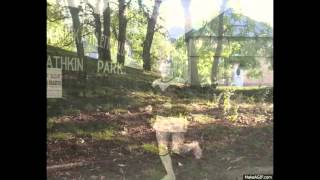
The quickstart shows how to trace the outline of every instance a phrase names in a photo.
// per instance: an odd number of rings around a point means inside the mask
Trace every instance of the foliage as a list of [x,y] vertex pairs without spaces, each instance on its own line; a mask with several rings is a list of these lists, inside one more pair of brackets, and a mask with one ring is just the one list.
[[221,93],[220,94],[218,98],[218,107],[222,110],[223,114],[223,115],[227,115],[227,114],[231,108],[231,104],[230,99],[233,94],[234,94],[234,90],[232,89],[227,89],[225,90]]
[[[245,40],[240,38],[236,39],[223,40],[223,48],[222,57],[219,64],[218,79],[225,79],[226,83],[230,82],[232,74],[232,63],[239,62],[242,69],[247,70],[249,78],[260,78],[262,74],[259,61],[254,56],[271,56],[265,60],[270,63],[270,68],[272,68],[273,60],[272,56],[273,50],[272,40],[265,38],[253,38]],[[187,71],[187,52],[183,35],[172,43],[167,34],[162,27],[161,17],[159,17],[151,49],[151,62],[153,70],[157,70],[159,60],[170,57],[174,60],[173,67],[174,76],[186,79]],[[126,58],[129,63],[135,63],[142,67],[142,46],[146,32],[147,24],[146,11],[150,15],[153,3],[148,1],[141,1],[143,10],[139,6],[137,1],[133,1],[131,6],[127,10],[126,15],[128,19],[127,37],[126,44]],[[71,19],[66,8],[62,6],[49,2],[47,10],[47,37],[47,44],[73,51],[75,50],[72,28],[70,28]],[[225,36],[233,36],[238,37],[245,36],[252,37],[256,36],[261,37],[265,37],[272,36],[272,28],[263,23],[257,22],[247,17],[227,11],[224,16],[224,22]],[[202,85],[211,84],[211,71],[214,53],[217,44],[215,38],[196,39],[196,49],[198,56],[198,66],[199,78]],[[81,10],[79,15],[82,23],[83,37],[86,52],[91,52],[96,51],[97,45],[97,41],[94,32],[94,20],[90,10],[87,6],[81,5]],[[117,1],[112,1],[111,5],[111,35],[110,46],[112,60],[115,62],[117,54],[118,13]],[[217,17],[209,22],[204,22],[204,26],[197,31],[195,31],[195,35],[217,35],[218,27]]]
[[238,115],[238,110],[239,106],[231,102],[231,98],[235,93],[235,89],[231,88],[230,88],[223,90],[218,97],[217,102],[218,100],[218,106],[219,108],[222,112],[223,117],[233,122],[234,121],[237,119]]
[[66,24],[64,21],[70,17],[69,15],[65,13],[66,8],[56,4],[47,3],[47,44],[50,45],[62,48],[68,50],[75,51],[74,40],[72,33],[72,29],[68,26]]
[[226,116],[226,120],[227,119],[232,122],[235,122],[237,120],[238,116],[238,112],[239,106],[237,104],[233,104],[233,105],[230,109]]
[[[240,69],[248,70],[250,78],[260,78],[262,74],[258,57],[265,57],[266,62],[270,65],[269,68],[272,69],[273,59],[273,42],[271,38],[273,33],[271,27],[264,23],[255,21],[243,15],[237,14],[230,10],[229,10],[224,13],[224,36],[228,37],[232,36],[232,38],[223,39],[222,44],[222,56],[219,63],[218,79],[226,79],[227,81],[231,79],[232,64],[236,62],[240,63]],[[202,84],[210,84],[211,82],[210,77],[214,54],[217,44],[217,38],[209,38],[212,36],[217,36],[218,32],[218,18],[216,18],[211,21],[204,23],[203,27],[196,31],[192,32],[191,36],[197,38],[196,43],[196,49],[198,57],[198,68],[200,79]],[[176,45],[179,49],[181,46]],[[183,36],[179,40],[183,40]]]
[[263,74],[261,70],[259,69],[249,69],[247,72],[247,77],[255,79],[257,79],[261,78]]

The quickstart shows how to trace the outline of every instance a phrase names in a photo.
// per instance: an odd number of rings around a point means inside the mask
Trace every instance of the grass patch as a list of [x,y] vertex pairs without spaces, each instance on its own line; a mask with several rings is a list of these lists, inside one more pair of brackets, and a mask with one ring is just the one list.
[[193,114],[194,119],[192,120],[194,121],[201,124],[207,124],[214,121],[213,117],[212,117],[208,115],[202,114]]
[[108,129],[100,132],[96,132],[90,133],[88,134],[91,135],[93,139],[98,140],[111,140],[113,139],[115,135],[115,131],[111,129]]
[[119,114],[123,113],[127,113],[129,111],[125,108],[116,108],[110,111],[113,113],[117,114],[121,113]]
[[47,140],[68,140],[73,138],[74,136],[74,134],[70,133],[58,132],[56,133],[52,133],[48,134],[47,138],[49,139]]
[[54,120],[50,120],[50,130],[48,127],[48,138],[49,140],[56,139],[68,139],[69,135],[76,136],[81,136],[92,137],[93,139],[100,140],[110,140],[114,138],[116,133],[120,128],[120,125],[114,123],[98,122],[100,121],[95,122],[79,123],[74,123],[70,122],[64,123],[57,123],[52,121]]
[[152,144],[149,144],[147,143],[142,145],[143,150],[149,152],[153,153],[158,154],[158,148],[156,145]]

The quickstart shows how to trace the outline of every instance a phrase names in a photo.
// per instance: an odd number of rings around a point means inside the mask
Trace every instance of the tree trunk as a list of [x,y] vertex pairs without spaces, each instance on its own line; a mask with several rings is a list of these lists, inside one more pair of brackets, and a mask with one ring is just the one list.
[[187,50],[188,58],[189,62],[188,60],[190,71],[190,82],[191,86],[200,86],[200,82],[199,80],[197,64],[198,62],[198,57],[196,53],[196,49],[194,40],[193,39],[189,39],[187,43],[188,47]]
[[218,79],[217,78],[219,61],[221,57],[222,52],[223,34],[224,28],[223,30],[223,26],[224,20],[223,22],[224,15],[224,11],[227,1],[228,0],[223,0],[221,7],[221,11],[220,9],[221,14],[219,15],[218,32],[217,45],[213,62],[211,76],[211,83],[213,84],[217,84]]
[[142,53],[143,61],[143,66],[144,70],[149,71],[151,71],[151,59],[150,55],[151,47],[155,30],[155,27],[157,19],[159,12],[159,8],[162,1],[160,0],[155,0],[155,3],[153,9],[152,16],[149,18],[148,19],[147,31],[145,39],[143,43],[143,55]]
[[111,62],[110,42],[110,34],[111,36],[110,29],[111,20],[110,16],[111,12],[109,4],[110,3],[105,1],[105,8],[103,12],[103,37],[102,47],[103,51],[102,55],[102,59],[107,61],[110,62]]
[[123,65],[125,61],[125,48],[126,34],[127,20],[125,14],[126,9],[125,0],[119,0],[119,25],[118,42],[118,49],[117,58],[117,62]]
[[83,73],[79,72],[79,81],[83,88],[80,88],[80,91],[82,91],[84,96],[86,96],[87,78],[87,62],[84,53],[84,49],[82,41],[82,36],[81,25],[79,15],[79,11],[80,11],[78,7],[76,7],[75,2],[72,0],[68,0],[68,7],[72,18],[73,28],[74,38],[77,50],[77,54],[80,60],[83,60]]
[[184,10],[185,22],[185,39],[187,48],[188,62],[188,74],[187,72],[188,78],[188,83],[190,83],[192,87],[193,86],[200,86],[200,82],[199,80],[197,64],[198,62],[198,57],[196,53],[196,49],[194,39],[187,37],[187,33],[189,33],[192,29],[192,25],[191,16],[189,10],[190,4],[190,0],[181,0]]
[[95,35],[97,39],[98,43],[97,42],[98,46],[98,59],[103,59],[102,55],[103,49],[100,47],[101,43],[101,26],[100,15],[96,13],[94,13],[93,16],[94,16],[95,28]]
[[83,60],[83,75],[82,79],[85,81],[86,80],[87,68],[87,62],[85,58],[84,51],[83,43],[82,42],[82,36],[81,25],[79,17],[79,9],[73,6],[69,6],[69,9],[71,14],[73,25],[74,36],[77,50],[77,54],[79,58]]
[[211,78],[211,82],[214,84],[216,84],[218,79],[217,80],[218,69],[219,61],[221,57],[222,51],[222,45],[223,27],[223,12],[219,17],[218,34],[217,45],[213,62],[212,69]]
[[88,6],[90,7],[93,12],[92,14],[94,19],[95,36],[96,36],[97,41],[98,59],[103,59],[102,55],[103,51],[103,49],[101,47],[101,23],[100,19],[99,6],[101,1],[100,0],[96,0],[95,8],[88,0],[84,0],[84,3]]

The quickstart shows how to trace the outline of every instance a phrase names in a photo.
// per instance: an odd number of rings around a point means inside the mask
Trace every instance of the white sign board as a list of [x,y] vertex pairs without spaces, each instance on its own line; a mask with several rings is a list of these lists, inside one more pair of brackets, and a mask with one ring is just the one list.
[[58,68],[47,68],[47,98],[62,98],[62,69]]

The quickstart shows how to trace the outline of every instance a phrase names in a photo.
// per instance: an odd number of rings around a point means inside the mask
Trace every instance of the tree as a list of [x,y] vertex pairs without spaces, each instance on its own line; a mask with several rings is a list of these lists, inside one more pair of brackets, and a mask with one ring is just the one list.
[[221,57],[222,49],[222,41],[224,29],[223,27],[224,25],[224,20],[223,22],[224,17],[224,13],[223,11],[225,10],[225,6],[227,2],[227,0],[223,0],[222,4],[221,9],[220,8],[221,13],[219,16],[218,28],[218,32],[217,45],[216,50],[214,56],[212,68],[211,78],[211,82],[216,85],[217,81],[218,67],[219,61]]
[[76,51],[75,47],[73,45],[72,47],[74,40],[72,30],[69,29],[64,22],[65,19],[71,18],[69,14],[63,13],[64,7],[61,5],[47,2],[47,44],[50,45],[72,51]]
[[[209,22],[205,22],[203,26],[199,30],[191,32],[190,36],[198,39],[196,42],[197,56],[199,59],[198,64],[199,78],[201,83],[212,83],[212,69],[211,65],[213,65],[212,57],[216,56],[219,60],[216,67],[217,69],[217,79],[222,78],[226,80],[225,83],[227,84],[232,72],[232,67],[235,62],[240,63],[240,68],[248,72],[258,78],[260,67],[260,62],[257,57],[264,57],[267,62],[272,66],[272,54],[273,50],[272,33],[272,28],[266,24],[261,22],[258,22],[248,17],[235,13],[231,9],[223,12],[223,19],[221,20],[221,16],[213,19]],[[218,36],[219,32],[219,27],[222,37]],[[222,20],[223,22],[223,32],[221,29]],[[220,51],[219,48],[218,43],[220,43]]]
[[[147,29],[146,35],[143,44],[143,51],[142,55],[143,59],[143,69],[147,71],[151,71],[151,56],[150,52],[154,34],[155,32],[155,28],[157,20],[159,13],[160,3],[161,5],[162,0],[155,0],[151,17],[149,15],[145,10],[144,13],[148,20]],[[141,9],[143,9],[142,6],[141,0],[139,2],[139,4]]]
[[98,57],[98,59],[102,59],[102,57],[103,49],[100,47],[101,43],[101,27],[100,14],[98,10],[99,9],[100,1],[101,0],[96,0],[96,3],[94,8],[88,1],[89,0],[85,0],[86,5],[91,9],[92,15],[94,19],[94,24],[95,34],[97,41]]
[[104,0],[103,20],[103,41],[101,47],[103,49],[102,54],[102,59],[107,61],[111,62],[111,56],[110,45],[111,35],[110,31],[111,17],[111,11],[110,7],[109,0]]
[[126,5],[125,0],[119,0],[118,8],[119,16],[118,15],[119,21],[119,25],[118,42],[118,49],[117,58],[117,62],[121,64],[124,64],[125,60],[125,51],[126,33],[127,23],[128,21],[126,17],[126,11],[127,11],[126,7],[130,5],[131,1],[132,0],[130,0]]
[[82,32],[80,20],[79,16],[80,8],[78,7],[76,7],[74,0],[68,0],[68,6],[71,16],[72,19],[74,36],[77,50],[77,54],[79,58],[83,60],[84,71],[82,79],[85,80],[86,80],[87,74],[87,62],[85,58],[84,51],[84,49],[82,41]]
[[83,60],[83,73],[79,72],[79,76],[80,82],[84,87],[83,89],[82,87],[83,96],[86,96],[87,78],[87,61],[84,52],[84,48],[82,40],[82,26],[80,22],[79,11],[80,13],[80,6],[76,7],[74,0],[68,0],[68,7],[71,15],[73,28],[74,37],[77,51],[78,58]]
[[185,41],[187,46],[188,64],[188,79],[189,83],[193,86],[199,86],[200,84],[198,73],[197,59],[196,54],[195,42],[193,38],[188,37],[188,34],[192,32],[192,25],[191,18],[189,10],[190,4],[190,0],[181,0],[182,5],[183,5],[185,17]]
[[143,13],[142,13],[137,9],[131,8],[128,12],[128,18],[133,18],[128,21],[127,28],[128,28],[126,36],[127,36],[127,43],[130,47],[131,51],[131,55],[132,59],[131,60],[136,62],[137,63],[142,67],[143,61],[142,54],[143,50],[143,46],[142,45],[145,37],[147,26],[147,21],[144,17]]
[[[106,61],[111,61],[110,44],[110,15],[111,11],[109,5],[109,0],[104,0],[103,7],[103,24],[101,24],[101,16],[99,10],[99,8],[101,4],[101,0],[96,0],[95,5],[96,6],[91,5],[88,1],[89,0],[85,0],[85,4],[89,7],[94,20],[94,24],[92,25],[94,28],[95,34],[97,41],[98,59],[100,59]],[[103,28],[103,33],[102,30],[102,26]]]

